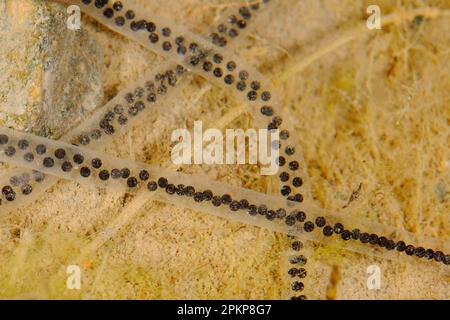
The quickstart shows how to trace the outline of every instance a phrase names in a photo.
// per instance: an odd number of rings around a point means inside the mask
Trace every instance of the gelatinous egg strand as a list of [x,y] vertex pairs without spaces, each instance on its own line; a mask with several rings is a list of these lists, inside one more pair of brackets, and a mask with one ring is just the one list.
[[[132,193],[140,186],[144,186],[151,192],[158,191],[161,198],[165,201],[197,209],[203,212],[212,212],[219,209],[226,217],[283,232],[296,235],[312,235],[307,238],[316,240],[338,235],[344,242],[355,241],[389,251],[396,251],[405,255],[441,262],[447,266],[450,262],[450,257],[442,252],[406,244],[404,241],[397,241],[372,233],[367,233],[357,229],[347,230],[341,222],[335,222],[331,228],[326,220],[333,221],[333,217],[320,216],[314,213],[309,214],[314,222],[308,221],[305,212],[298,209],[302,205],[273,196],[231,186],[203,177],[171,172],[158,167],[116,158],[91,150],[65,143],[23,133],[0,126],[0,160],[9,163],[60,177],[94,185],[102,188],[125,191]],[[18,190],[9,185],[3,187],[1,191],[7,201],[14,201],[18,192],[25,194],[31,192],[29,185],[24,185]],[[184,202],[180,203],[177,196],[185,196]],[[289,228],[300,222],[301,227]],[[31,178],[38,180],[41,178],[37,175]],[[232,215],[239,212],[239,216]]]
[[[256,114],[261,115],[255,117],[257,124],[261,127],[265,126],[269,129],[278,129],[282,124],[283,120],[277,112],[279,104],[268,81],[255,70],[250,69],[247,64],[226,52],[217,51],[210,45],[183,28],[174,26],[156,17],[138,17],[142,11],[128,1],[125,7],[121,2],[97,1],[81,1],[84,5],[83,10],[112,29],[148,47],[156,52],[176,61],[221,86],[232,90],[234,95],[244,99],[257,106]],[[280,190],[281,194],[291,201],[302,202],[304,196],[297,190],[303,185],[303,179],[299,176],[300,166],[298,159],[290,159],[296,151],[290,135],[290,131],[285,129],[280,132],[284,145],[280,141],[279,148],[283,149],[284,155],[279,157],[278,162],[279,167],[288,167],[280,175],[279,179],[283,184]],[[226,46],[227,40],[224,33],[233,39],[239,34],[235,27],[239,29],[246,29],[248,20],[252,18],[252,11],[260,11],[260,6],[270,2],[265,0],[260,4],[239,7],[239,14],[229,16],[228,25],[222,24],[218,25],[218,33],[211,33],[212,43],[222,47]],[[269,124],[264,124],[263,117],[269,117]],[[81,142],[88,142],[87,136],[83,136]],[[76,1],[64,1],[71,3],[76,3]]]

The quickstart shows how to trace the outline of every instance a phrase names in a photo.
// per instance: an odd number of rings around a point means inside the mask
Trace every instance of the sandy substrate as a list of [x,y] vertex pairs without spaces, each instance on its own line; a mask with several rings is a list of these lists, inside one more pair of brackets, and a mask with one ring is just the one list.
[[[366,17],[366,7],[375,1],[329,0],[277,0],[268,17],[258,20],[255,32],[246,39],[239,39],[238,53],[275,82],[284,105],[295,119],[297,148],[303,150],[307,168],[305,180],[313,198],[326,208],[338,211],[340,215],[365,217],[421,235],[449,239],[449,141],[450,35],[448,31],[450,3],[446,1],[378,1],[387,20],[381,32],[359,27]],[[290,240],[284,235],[152,201],[136,201],[125,195],[119,195],[61,180],[43,199],[0,219],[0,298],[228,299],[285,299],[290,297],[286,276],[286,253]],[[450,298],[448,278],[411,260],[409,264],[385,261],[310,244],[307,249],[309,257],[305,294],[310,298],[323,299],[375,298],[379,299]],[[108,152],[121,157],[170,166],[170,135],[173,129],[192,125],[197,118],[214,126],[220,118],[226,128],[251,126],[251,117],[228,94],[194,76],[188,91],[151,123],[133,129],[128,135],[118,138]],[[112,32],[87,17],[83,17],[82,27],[88,29],[103,48],[105,64],[103,71],[105,102],[112,98],[120,89],[163,61],[160,57]],[[164,0],[159,7],[142,0],[142,5],[199,33],[215,22],[224,8],[238,2],[187,0]],[[202,167],[183,168],[185,172],[206,174],[219,180],[265,192],[272,192],[270,180],[260,179],[256,170],[234,166]],[[82,290],[67,290],[66,285],[66,266],[77,263],[82,269]],[[367,266],[376,264],[382,269],[381,290],[367,290]],[[404,13],[419,9],[424,17],[413,19]],[[359,196],[349,204],[349,197],[361,185]],[[429,6],[437,10],[422,9]]]

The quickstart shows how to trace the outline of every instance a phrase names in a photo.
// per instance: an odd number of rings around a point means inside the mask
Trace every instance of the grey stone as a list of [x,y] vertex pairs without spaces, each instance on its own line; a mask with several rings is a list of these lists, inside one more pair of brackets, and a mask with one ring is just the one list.
[[91,111],[102,102],[103,88],[101,73],[103,55],[99,46],[85,30],[69,30],[67,26],[68,16],[64,5],[43,0],[0,0],[0,125],[6,126],[48,137],[57,138],[85,117]]

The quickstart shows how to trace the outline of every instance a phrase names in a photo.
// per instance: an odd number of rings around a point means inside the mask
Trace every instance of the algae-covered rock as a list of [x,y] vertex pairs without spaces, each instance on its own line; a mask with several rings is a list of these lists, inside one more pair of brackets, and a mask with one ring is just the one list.
[[48,137],[58,137],[79,121],[90,111],[100,104],[103,93],[101,76],[102,54],[96,42],[84,30],[69,30],[66,23],[69,16],[64,6],[54,2],[35,0],[0,0],[0,124]]

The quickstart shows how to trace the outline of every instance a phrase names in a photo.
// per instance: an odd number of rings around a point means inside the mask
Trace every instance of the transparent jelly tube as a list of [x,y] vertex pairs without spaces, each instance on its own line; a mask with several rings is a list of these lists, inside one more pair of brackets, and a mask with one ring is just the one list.
[[[154,199],[203,212],[299,237],[300,239],[317,241],[364,254],[369,253],[383,258],[416,260],[437,268],[445,268],[445,264],[407,256],[403,253],[373,245],[360,243],[352,240],[346,241],[324,236],[321,229],[317,228],[311,232],[306,232],[303,224],[286,225],[289,216],[299,220],[299,211],[306,211],[313,222],[318,217],[323,217],[331,224],[341,222],[348,228],[360,228],[361,232],[376,232],[381,235],[398,240],[397,236],[401,236],[405,242],[414,237],[406,233],[399,234],[387,226],[370,223],[365,224],[354,219],[343,219],[312,205],[307,201],[301,204],[292,202],[279,197],[258,193],[247,189],[232,187],[205,177],[178,173],[159,167],[116,158],[97,152],[58,141],[51,140],[19,132],[8,128],[0,127],[0,161],[27,168],[62,178],[121,192],[136,193],[141,188],[147,188]],[[18,193],[31,193],[30,186],[26,185],[19,189],[9,186],[3,187],[1,191],[5,198],[2,202],[14,202]],[[448,250],[448,242],[423,237],[421,245],[429,246],[435,250]],[[264,212],[257,211],[263,207],[265,208]],[[248,203],[241,206],[242,200]]]
[[[115,98],[99,109],[87,120],[65,134],[60,140],[95,148],[105,147],[119,134],[125,132],[129,128],[143,122],[150,111],[151,115],[161,110],[164,102],[166,104],[185,88],[180,82],[186,70],[181,66],[169,61],[161,65],[155,70],[148,71],[142,78],[119,92]],[[0,212],[8,212],[30,203],[58,180],[54,177],[46,176],[39,172],[24,171],[20,168],[9,171],[8,175],[0,177],[0,185],[6,185],[11,184],[16,187],[40,181],[33,189],[33,193],[27,197],[17,196],[23,199],[19,201],[6,203],[0,208]],[[218,32],[222,25],[230,24],[228,18],[235,15],[238,9],[233,8],[226,11],[227,20],[220,21],[217,27]],[[235,42],[237,35],[225,41],[225,45]],[[215,42],[216,37],[211,36],[211,41],[222,47],[223,41]],[[261,6],[259,13],[268,6]],[[253,14],[252,21],[256,19]],[[238,36],[243,37],[241,32]],[[248,26],[245,30],[249,30]],[[214,29],[210,34],[214,33]],[[164,97],[165,101],[161,101]]]
[[[235,98],[248,102],[256,123],[262,128],[275,129],[280,128],[282,132],[283,119],[280,115],[281,110],[279,100],[276,95],[272,84],[254,68],[226,50],[206,41],[182,27],[173,25],[169,22],[154,16],[146,16],[145,10],[128,0],[119,12],[114,11],[111,4],[97,6],[95,2],[85,4],[81,1],[71,1],[63,0],[64,3],[80,5],[83,11],[111,29],[139,43],[145,47],[180,64],[230,92]],[[287,167],[293,168],[289,179],[300,178],[295,175],[302,166],[304,171],[304,162],[300,164],[299,159],[294,159],[295,149],[295,144],[290,143],[292,132],[288,132],[287,141],[281,141],[281,149],[284,153],[283,159]],[[302,201],[303,195],[293,190],[292,194],[288,200]],[[285,188],[293,189],[286,184]],[[119,18],[121,23],[117,23]]]
[[[283,120],[277,113],[280,108],[272,84],[254,68],[234,56],[224,49],[207,41],[179,26],[174,26],[169,22],[155,16],[150,18],[144,9],[129,1],[117,11],[111,2],[105,4],[94,1],[65,1],[59,1],[67,4],[80,5],[83,11],[109,28],[142,45],[180,64],[232,93],[237,99],[247,101],[251,107],[255,122],[262,128],[276,129],[282,125]],[[239,10],[239,14],[242,18],[238,22],[232,21],[245,29],[252,10],[257,11],[270,1],[262,1],[258,6],[255,2],[249,7],[242,6]],[[293,166],[295,171],[300,168],[300,163],[292,158],[292,154],[288,154],[283,159],[289,167]],[[303,195],[294,191],[288,200],[302,201]],[[287,144],[279,147],[283,150],[295,150],[294,144]],[[297,178],[293,172],[292,179]],[[286,185],[285,188],[292,188]]]

